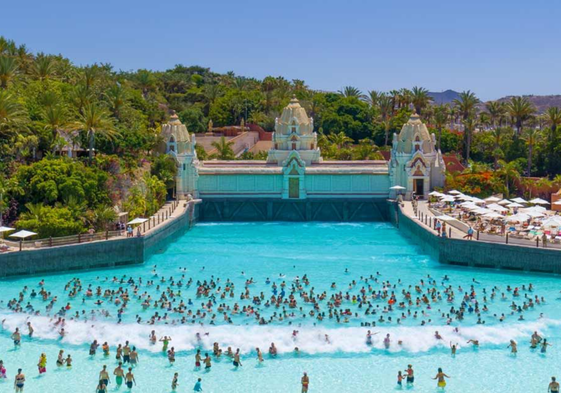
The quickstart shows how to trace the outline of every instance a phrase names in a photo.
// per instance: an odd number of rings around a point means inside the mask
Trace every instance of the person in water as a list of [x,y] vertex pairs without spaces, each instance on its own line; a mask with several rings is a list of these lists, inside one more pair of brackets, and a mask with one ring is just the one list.
[[107,371],[107,367],[105,364],[99,374],[99,382],[106,386],[108,386],[109,382],[110,382],[109,375]]
[[548,393],[559,393],[560,391],[560,384],[556,381],[556,377],[551,377],[551,381],[548,386]]
[[22,372],[22,368],[18,369],[18,373],[15,377],[14,385],[15,391],[16,393],[23,392],[24,386],[26,380],[25,376]]
[[304,372],[302,377],[301,379],[302,389],[302,393],[307,393],[309,388],[309,385],[310,381],[308,376],[306,372]]
[[104,382],[100,380],[96,389],[96,393],[107,393],[107,385],[103,383]]
[[442,389],[443,389],[446,387],[446,383],[445,378],[450,378],[450,376],[446,375],[442,370],[442,368],[438,368],[438,371],[436,375],[433,379],[438,381],[437,384],[438,387]]
[[412,385],[414,382],[415,377],[414,376],[414,371],[411,364],[410,363],[405,371],[406,375],[406,381],[408,385]]
[[17,347],[21,345],[21,335],[18,328],[17,327],[11,337],[15,346]]
[[124,371],[122,368],[122,362],[119,362],[117,369],[116,367],[113,373],[116,377],[115,382],[116,380],[117,387],[119,387],[122,385],[124,377]]
[[47,358],[45,353],[42,353],[40,356],[38,363],[38,368],[39,374],[42,374],[46,372]]
[[128,371],[125,377],[126,383],[126,385],[129,390],[132,389],[134,383],[135,386],[136,385],[136,381],[135,380],[134,375],[132,372],[132,367],[129,367]]
[[202,386],[202,380],[203,379],[199,378],[198,379],[194,386],[193,391],[197,392],[201,392],[203,391]]
[[176,390],[178,386],[178,375],[177,371],[174,375],[171,386],[172,391],[176,391]]

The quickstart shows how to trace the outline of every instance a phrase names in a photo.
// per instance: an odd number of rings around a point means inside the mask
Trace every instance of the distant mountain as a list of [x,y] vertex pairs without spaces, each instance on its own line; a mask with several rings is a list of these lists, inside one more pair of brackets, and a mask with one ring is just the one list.
[[429,92],[428,95],[433,98],[433,103],[436,104],[443,104],[452,103],[454,100],[459,98],[459,93],[450,89],[442,92]]
[[[542,113],[546,111],[550,107],[561,107],[561,95],[545,95],[541,96],[531,95],[522,96],[525,97],[536,107],[538,113]],[[495,101],[503,102],[509,102],[512,96],[507,96],[501,98]]]

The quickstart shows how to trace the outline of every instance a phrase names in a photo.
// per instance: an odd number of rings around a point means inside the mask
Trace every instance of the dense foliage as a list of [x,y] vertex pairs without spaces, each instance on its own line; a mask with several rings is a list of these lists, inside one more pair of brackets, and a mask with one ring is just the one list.
[[[561,172],[561,142],[558,127],[561,123],[561,110],[552,107],[545,114],[538,114],[526,98],[515,97],[508,103],[490,102],[483,106],[472,91],[463,92],[452,105],[432,105],[428,91],[420,87],[382,92],[370,91],[366,94],[349,85],[337,92],[313,91],[302,81],[269,76],[261,80],[239,76],[231,72],[220,74],[203,67],[178,65],[163,72],[144,70],[129,72],[116,71],[110,64],[96,64],[79,68],[60,55],[32,54],[26,47],[0,37],[0,213],[5,223],[38,230],[42,236],[75,233],[93,227],[100,229],[113,219],[109,211],[116,205],[136,216],[153,214],[173,190],[175,163],[167,157],[160,157],[154,152],[161,126],[173,109],[191,132],[205,132],[211,124],[221,126],[254,123],[272,132],[275,119],[294,94],[313,118],[323,156],[328,159],[381,159],[380,151],[389,149],[393,134],[399,131],[414,110],[421,115],[435,134],[442,152],[461,154],[465,163],[485,164],[485,170],[474,170],[482,166],[472,165],[462,178],[452,179],[450,184],[482,192],[496,191],[515,186],[509,179],[532,175],[552,178]],[[197,150],[200,159],[264,159],[264,154],[245,153],[235,158],[228,140],[218,140],[212,158],[198,145]],[[65,150],[73,150],[75,158],[60,157]],[[517,176],[505,176],[513,170]]]

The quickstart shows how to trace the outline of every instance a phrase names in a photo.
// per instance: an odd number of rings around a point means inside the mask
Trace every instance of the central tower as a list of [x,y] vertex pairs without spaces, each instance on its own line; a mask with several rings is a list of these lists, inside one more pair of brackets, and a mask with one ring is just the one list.
[[300,104],[297,98],[293,96],[288,106],[285,107],[280,117],[275,119],[275,131],[272,137],[273,145],[268,154],[268,163],[274,163],[284,166],[288,157],[296,155],[307,165],[320,162],[321,160],[320,150],[317,145],[317,134],[314,132],[313,119],[308,117],[305,110]]

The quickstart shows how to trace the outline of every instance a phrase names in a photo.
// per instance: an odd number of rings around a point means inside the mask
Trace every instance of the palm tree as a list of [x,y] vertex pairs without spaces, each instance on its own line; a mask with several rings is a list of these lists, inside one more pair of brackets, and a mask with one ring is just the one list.
[[50,79],[55,73],[55,67],[56,65],[53,57],[44,55],[45,54],[39,54],[36,58],[33,64],[32,72],[35,77],[40,80]]
[[497,101],[486,102],[486,107],[488,114],[489,112],[489,117],[492,128],[496,128],[501,126],[501,123],[506,113],[506,109],[505,104]]
[[156,81],[153,75],[150,71],[146,70],[139,70],[137,74],[137,83],[139,87],[142,91],[142,94],[145,100],[147,97],[149,92],[155,87]]
[[550,107],[546,112],[546,117],[549,124],[549,131],[547,136],[548,142],[548,175],[552,176],[555,171],[554,165],[555,163],[554,156],[555,158],[555,148],[557,143],[558,137],[558,128],[561,124],[561,110],[557,107]]
[[116,133],[113,122],[107,109],[95,103],[85,105],[82,115],[81,113],[78,120],[75,124],[75,128],[87,132],[89,144],[89,156],[90,164],[93,159],[94,154],[95,140],[96,135],[104,136],[111,139],[116,135]]
[[384,142],[384,146],[388,145],[389,136],[389,132],[391,124],[391,119],[393,115],[394,110],[392,97],[384,93],[379,99],[378,103],[379,107],[380,116],[384,127],[385,137]]
[[358,145],[352,150],[353,159],[360,160],[378,159],[382,159],[383,157],[379,152],[378,147],[370,139],[367,138],[360,140]]
[[535,108],[531,102],[525,97],[512,97],[510,102],[506,106],[507,110],[516,129],[516,137],[520,136],[525,121],[527,121],[535,112]]
[[459,94],[459,98],[454,100],[454,105],[456,108],[457,112],[462,118],[464,126],[464,158],[466,164],[469,160],[471,141],[471,134],[475,125],[474,117],[476,109],[476,105],[480,102],[473,92],[469,91],[464,91]]
[[494,146],[493,156],[494,160],[494,168],[496,171],[499,167],[499,159],[503,158],[504,154],[500,146],[501,139],[504,133],[504,129],[501,127],[495,127],[497,128],[493,128],[490,132],[493,137],[495,141]]
[[0,88],[7,88],[9,81],[13,78],[16,73],[18,67],[16,59],[12,57],[4,56],[0,56]]
[[369,104],[371,108],[375,108],[379,106],[380,98],[386,95],[382,92],[373,90],[369,90],[363,100]]
[[500,167],[500,172],[505,178],[506,197],[509,198],[510,194],[511,185],[515,180],[520,179],[520,175],[518,171],[516,162],[512,161],[508,162],[501,160],[499,161]]
[[365,95],[357,88],[352,86],[345,86],[343,89],[338,91],[339,93],[345,97],[355,97],[360,99],[364,99]]
[[434,107],[434,120],[438,133],[437,148],[440,152],[441,148],[441,144],[442,130],[447,123],[449,117],[450,109],[447,104],[442,104]]
[[110,108],[112,112],[114,117],[118,119],[120,114],[120,111],[125,101],[125,92],[120,83],[118,81],[108,89],[106,93],[106,96],[109,102]]
[[424,108],[428,106],[432,102],[432,98],[429,94],[428,90],[424,88],[415,86],[411,91],[411,101],[413,104],[418,115],[421,115]]
[[58,147],[56,142],[59,135],[61,129],[67,125],[67,121],[66,112],[62,106],[58,105],[48,106],[43,110],[42,118],[42,124],[44,128],[52,133],[52,149],[53,155]]
[[349,137],[342,131],[336,134],[334,133],[328,136],[328,140],[333,144],[339,149],[343,149],[345,147],[349,144],[353,142],[353,139]]
[[530,177],[531,173],[533,153],[534,146],[538,142],[542,135],[540,130],[535,128],[526,130],[525,138],[528,149],[527,176]]
[[23,109],[13,96],[5,90],[0,90],[0,134],[10,126],[16,124],[21,121],[24,115]]
[[216,149],[217,153],[213,154],[213,158],[217,158],[221,160],[231,160],[235,158],[235,155],[232,147],[234,143],[226,140],[226,139],[223,135],[219,141],[214,141],[210,144]]

